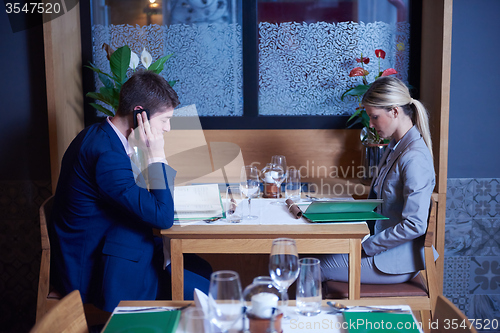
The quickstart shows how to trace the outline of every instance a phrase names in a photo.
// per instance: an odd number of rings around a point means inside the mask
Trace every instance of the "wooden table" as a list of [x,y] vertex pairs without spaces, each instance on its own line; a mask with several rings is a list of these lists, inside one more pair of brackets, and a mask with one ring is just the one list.
[[359,299],[360,291],[361,240],[369,231],[367,225],[363,223],[343,224],[326,224],[300,223],[291,225],[255,225],[235,224],[215,225],[209,224],[184,226],[174,225],[171,229],[161,230],[161,234],[170,238],[170,242],[172,277],[172,300],[183,300],[183,288],[184,270],[183,253],[190,253],[202,254],[206,253],[217,254],[266,254],[270,253],[272,242],[275,238],[283,237],[296,239],[298,254],[316,254],[349,253],[349,299]]

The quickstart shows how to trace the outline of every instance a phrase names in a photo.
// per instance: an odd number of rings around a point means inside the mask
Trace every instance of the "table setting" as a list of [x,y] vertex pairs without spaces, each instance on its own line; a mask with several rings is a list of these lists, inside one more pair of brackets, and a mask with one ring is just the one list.
[[[275,238],[269,253],[269,276],[256,276],[250,285],[242,288],[238,272],[228,270],[215,271],[211,275],[208,295],[195,288],[193,301],[143,301],[136,304],[129,302],[121,302],[114,312],[103,333],[131,331],[137,332],[228,333],[232,332],[247,333],[327,332],[375,332],[388,329],[394,332],[423,332],[419,328],[409,306],[366,306],[361,300],[348,306],[340,302],[322,300],[320,260],[312,257],[298,256],[296,240],[289,238]],[[289,302],[288,289],[296,281],[296,299]]]

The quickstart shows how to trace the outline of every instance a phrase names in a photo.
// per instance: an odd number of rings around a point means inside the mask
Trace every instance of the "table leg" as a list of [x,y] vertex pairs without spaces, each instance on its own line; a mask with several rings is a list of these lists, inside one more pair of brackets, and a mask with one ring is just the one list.
[[171,273],[172,287],[172,300],[183,300],[183,284],[184,278],[183,274],[184,272],[184,268],[182,248],[182,240],[178,239],[171,239],[170,245],[171,247]]
[[361,261],[361,239],[351,239],[349,245],[350,246],[349,253],[349,289],[348,298],[351,300],[360,298],[360,283]]

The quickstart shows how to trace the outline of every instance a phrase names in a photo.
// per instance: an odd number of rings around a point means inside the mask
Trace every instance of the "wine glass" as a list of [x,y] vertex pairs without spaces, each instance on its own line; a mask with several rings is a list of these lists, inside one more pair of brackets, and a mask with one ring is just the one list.
[[271,160],[271,164],[281,168],[283,171],[283,173],[274,173],[273,175],[273,179],[275,183],[277,186],[278,193],[277,194],[277,198],[279,198],[275,201],[271,203],[273,204],[285,204],[284,200],[280,200],[281,196],[281,186],[282,182],[286,179],[287,173],[287,167],[286,160],[285,156],[281,155],[274,155]]
[[224,333],[228,332],[242,316],[242,312],[244,304],[242,296],[242,291],[239,276],[237,272],[226,270],[221,271],[217,271],[211,274],[208,298],[208,310],[210,321]]
[[270,256],[269,269],[270,275],[273,280],[280,291],[281,295],[283,312],[286,319],[285,311],[288,304],[288,295],[287,291],[289,286],[297,279],[299,273],[298,254],[295,240],[287,238],[279,238],[274,240],[273,241]]
[[259,174],[257,168],[253,166],[243,166],[241,170],[240,183],[240,187],[241,191],[248,199],[248,215],[243,217],[243,219],[250,220],[254,220],[258,218],[257,216],[251,214],[251,199],[256,196],[259,190]]

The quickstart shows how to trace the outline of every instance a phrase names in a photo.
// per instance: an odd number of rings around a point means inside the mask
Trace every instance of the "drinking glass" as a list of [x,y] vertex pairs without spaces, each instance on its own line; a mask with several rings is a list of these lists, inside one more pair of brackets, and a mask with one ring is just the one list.
[[207,318],[203,310],[199,308],[191,308],[184,310],[186,312],[182,313],[183,331],[185,333],[209,333],[209,324],[206,320]]
[[242,200],[241,191],[240,186],[227,186],[226,191],[225,206],[226,220],[231,223],[237,223],[241,222],[241,206],[238,210],[238,206]]
[[296,302],[297,312],[307,316],[311,316],[320,313],[321,302],[322,300],[321,287],[321,283],[320,260],[315,258],[303,258],[299,260],[299,274],[297,282]]
[[257,195],[259,191],[259,174],[257,168],[253,166],[243,166],[241,170],[240,183],[240,188],[242,193],[248,200],[248,214],[242,218],[248,220],[254,220],[259,217],[252,215],[251,208],[251,199]]
[[283,170],[283,173],[274,173],[272,176],[274,181],[277,186],[278,190],[277,198],[279,198],[275,201],[271,203],[273,204],[285,204],[284,200],[281,200],[281,186],[282,182],[286,179],[287,171],[287,167],[286,160],[285,156],[281,155],[274,155],[271,160],[271,164],[280,168]]
[[285,189],[285,197],[294,201],[296,201],[300,200],[301,196],[301,179],[299,170],[298,170],[294,168],[290,168],[287,173]]
[[270,275],[273,280],[280,291],[282,302],[282,311],[287,318],[285,311],[288,304],[288,295],[287,291],[289,286],[297,279],[299,273],[298,254],[295,240],[287,238],[279,238],[274,240],[273,241],[270,256],[269,269]]
[[221,271],[217,271],[211,274],[208,298],[208,312],[211,323],[218,327],[223,333],[225,333],[235,325],[237,321],[242,318],[244,302],[243,303],[242,292],[239,276],[237,272],[226,270]]

